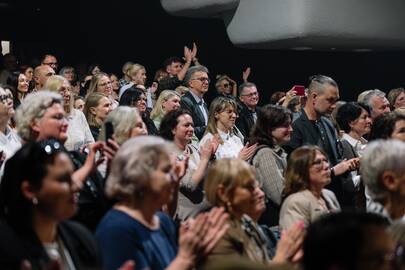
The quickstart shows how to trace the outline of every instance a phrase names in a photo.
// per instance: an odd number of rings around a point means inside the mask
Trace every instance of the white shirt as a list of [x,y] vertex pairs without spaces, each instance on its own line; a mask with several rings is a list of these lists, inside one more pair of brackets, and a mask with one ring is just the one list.
[[[222,140],[223,140],[223,144],[219,144],[218,148],[215,154],[216,159],[231,158],[236,158],[243,147],[244,147],[243,142],[243,137],[242,139],[238,136],[232,133],[225,133],[219,130],[219,134]],[[213,134],[209,133],[207,133],[201,140],[199,146],[200,146],[206,143],[206,141],[213,138]]]
[[68,117],[68,122],[69,124],[67,132],[68,138],[64,145],[68,151],[74,151],[79,150],[83,146],[90,143],[94,143],[94,139],[91,133],[89,126],[85,117],[83,113],[78,110],[74,109]]
[[[363,138],[362,138],[359,140],[356,139],[346,133],[344,133],[342,137],[342,139],[347,141],[353,148],[359,157],[361,157],[363,153],[366,146],[367,142],[368,141]],[[357,171],[355,170],[356,171],[351,171],[352,180],[354,184],[355,188],[356,187],[360,186],[361,178]]]
[[0,151],[4,151],[3,152],[5,156],[5,160],[1,166],[0,169],[0,182],[4,171],[4,167],[6,160],[13,156],[15,152],[19,150],[21,147],[21,140],[17,133],[12,129],[8,126],[7,126],[5,134],[1,132],[0,133]]

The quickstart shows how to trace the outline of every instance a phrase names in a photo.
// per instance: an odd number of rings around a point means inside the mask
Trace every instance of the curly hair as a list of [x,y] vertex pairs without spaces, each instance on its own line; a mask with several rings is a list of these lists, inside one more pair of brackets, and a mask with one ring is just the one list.
[[162,119],[159,131],[159,135],[163,138],[168,140],[173,141],[174,137],[173,130],[177,125],[179,122],[178,123],[178,118],[182,115],[187,114],[191,116],[191,113],[187,110],[183,109],[179,109],[179,110],[172,111],[166,114]]

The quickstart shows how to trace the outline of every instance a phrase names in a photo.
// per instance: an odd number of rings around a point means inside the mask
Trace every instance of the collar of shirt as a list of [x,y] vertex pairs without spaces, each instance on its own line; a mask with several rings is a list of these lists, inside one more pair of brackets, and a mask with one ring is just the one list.
[[354,147],[356,147],[357,144],[361,144],[362,145],[367,143],[367,140],[363,139],[365,138],[360,138],[360,140],[358,140],[349,135],[350,134],[344,133],[342,137],[342,139],[347,140],[350,144],[351,145]]
[[202,105],[201,101],[202,102],[204,103],[204,100],[195,94],[194,94],[192,90],[189,91],[190,93],[194,98],[198,104]]

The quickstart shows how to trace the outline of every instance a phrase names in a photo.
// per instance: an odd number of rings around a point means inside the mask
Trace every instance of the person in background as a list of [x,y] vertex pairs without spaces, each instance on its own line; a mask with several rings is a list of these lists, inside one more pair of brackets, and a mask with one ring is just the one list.
[[134,63],[129,61],[125,63],[124,64],[122,68],[123,77],[119,80],[119,88],[120,88],[129,83],[130,83],[131,79],[128,73],[128,72],[131,68]]
[[119,89],[120,89],[118,77],[115,74],[111,73],[109,75],[110,80],[112,84],[113,91],[112,96],[114,99],[114,100],[118,101],[119,99],[118,92],[119,94]]
[[91,131],[93,137],[96,142],[99,136],[101,126],[108,114],[112,111],[111,102],[109,98],[105,94],[96,92],[88,95],[85,100],[85,104],[84,107],[83,112],[86,118]]
[[236,125],[244,137],[245,139],[244,143],[246,143],[248,138],[249,138],[250,132],[257,119],[257,113],[259,109],[257,105],[259,101],[259,93],[257,89],[255,83],[247,82],[240,85],[238,89],[239,99],[241,103],[241,107],[238,112],[239,116],[236,121]]
[[26,77],[29,82],[29,92],[31,92],[35,85],[34,82],[33,77],[34,71],[33,67],[29,65],[23,64],[24,65],[20,65],[19,69],[21,73],[23,73]]
[[85,99],[84,98],[80,96],[76,96],[74,99],[74,108],[78,110],[83,112],[84,107],[85,103]]
[[162,119],[168,112],[179,109],[180,107],[180,95],[176,92],[172,90],[165,90],[163,91],[162,91],[154,107],[151,112],[150,117],[153,121],[157,129],[159,129]]
[[395,111],[381,115],[375,119],[373,124],[371,128],[369,139],[371,141],[379,139],[397,139],[405,142],[405,114]]
[[390,112],[390,104],[386,97],[386,94],[380,90],[376,89],[372,90],[370,90],[366,92],[363,99],[363,103],[370,107],[370,114],[371,118],[373,121],[379,116],[386,113]]
[[393,111],[398,108],[405,108],[405,89],[401,87],[399,88],[395,88],[389,91],[391,92],[388,93],[388,97],[387,97],[390,104],[391,111]]
[[17,71],[18,72],[13,72],[9,78],[7,80],[7,84],[11,86],[12,88],[12,93],[14,98],[13,103],[14,101],[14,107],[17,108],[21,103],[23,101],[29,90],[29,82],[24,74]]
[[55,72],[50,66],[46,65],[39,65],[41,66],[37,66],[34,70],[34,77],[35,86],[32,92],[36,92],[41,90],[45,90],[44,87],[44,86],[46,82],[49,77],[56,74]]
[[109,78],[108,74],[107,74],[103,72],[100,72],[94,75],[93,74],[90,84],[86,97],[90,94],[95,92],[102,93],[108,97],[109,98],[111,103],[112,109],[115,109],[118,105],[118,101],[115,100],[113,96],[113,90],[112,83]]
[[71,91],[71,85],[67,79],[59,75],[54,75],[49,78],[46,83],[44,87],[48,90],[62,95],[64,104],[64,109],[68,123],[67,135],[67,139],[64,144],[65,148],[69,151],[75,151],[80,150],[88,144],[94,143],[94,139],[91,132],[85,116],[81,111],[74,109],[74,101],[73,94]]
[[215,84],[216,89],[219,95],[222,95],[228,97],[235,97],[236,99],[237,93],[237,85],[235,81],[231,79],[228,75],[217,75],[217,80]]
[[51,54],[46,54],[42,56],[41,63],[42,66],[47,66],[51,68],[56,72],[58,71],[58,62],[56,56],[55,56]]

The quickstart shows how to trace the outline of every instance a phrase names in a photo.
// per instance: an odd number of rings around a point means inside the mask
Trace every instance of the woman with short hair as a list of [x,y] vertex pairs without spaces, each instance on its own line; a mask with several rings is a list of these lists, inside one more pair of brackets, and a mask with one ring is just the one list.
[[153,121],[157,129],[159,129],[162,119],[168,112],[179,109],[180,107],[180,95],[176,92],[172,90],[165,90],[160,93],[160,94],[158,99],[151,112],[150,117]]
[[327,156],[318,146],[303,146],[293,151],[290,155],[287,166],[286,173],[286,182],[284,192],[285,199],[282,204],[280,214],[280,230],[289,229],[296,221],[301,221],[308,225],[320,216],[331,212],[340,211],[340,206],[333,192],[325,188],[331,181],[331,172]]

